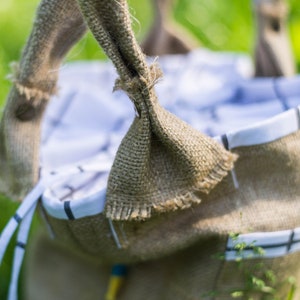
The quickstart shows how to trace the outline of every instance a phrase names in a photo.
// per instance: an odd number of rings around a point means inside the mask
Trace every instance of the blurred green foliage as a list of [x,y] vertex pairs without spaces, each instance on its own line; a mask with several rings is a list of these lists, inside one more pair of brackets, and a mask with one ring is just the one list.
[[[251,1],[239,0],[224,1],[218,0],[176,0],[175,10],[173,14],[176,21],[184,27],[198,40],[200,45],[215,50],[242,51],[251,54],[253,48],[254,34],[254,28],[251,9]],[[35,10],[38,4],[38,0],[6,0],[0,2],[0,106],[2,106],[8,92],[10,84],[6,77],[10,71],[9,66],[10,62],[19,60],[22,48],[30,31],[34,16]],[[152,7],[150,1],[133,0],[129,0],[131,11],[133,18],[133,25],[138,38],[141,39],[145,34],[150,26],[152,15]],[[98,59],[102,59],[104,56],[91,34],[87,34],[70,53],[67,60]],[[300,5],[298,0],[289,0],[290,8],[289,26],[294,52],[299,66],[300,59],[300,40],[299,36],[300,28]]]
[[[220,0],[176,0],[176,5],[173,14],[174,19],[195,37],[201,46],[209,48],[213,50],[240,51],[251,54],[253,49],[255,29],[253,23],[251,8],[251,1],[239,0],[232,0],[228,1]],[[34,14],[39,0],[1,0],[0,5],[0,106],[2,108],[11,83],[5,78],[10,71],[9,66],[10,62],[19,60],[22,48],[25,43],[34,19]],[[129,0],[133,22],[133,26],[139,40],[141,40],[151,25],[152,15],[152,7],[150,1]],[[103,59],[104,55],[93,38],[91,34],[87,34],[74,48],[67,57],[66,61],[79,60]],[[300,7],[299,0],[289,0],[290,8],[289,27],[294,53],[299,68],[300,65]],[[0,271],[0,299],[5,299],[4,294],[8,283],[12,257],[12,249],[10,247]],[[18,206],[17,204],[0,197],[0,231]]]

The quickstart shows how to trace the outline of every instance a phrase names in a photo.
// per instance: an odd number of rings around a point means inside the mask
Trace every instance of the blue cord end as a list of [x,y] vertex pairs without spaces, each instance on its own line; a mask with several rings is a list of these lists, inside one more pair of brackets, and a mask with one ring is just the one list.
[[113,266],[111,275],[115,276],[122,277],[126,276],[127,272],[127,267],[125,265],[119,264],[117,264]]

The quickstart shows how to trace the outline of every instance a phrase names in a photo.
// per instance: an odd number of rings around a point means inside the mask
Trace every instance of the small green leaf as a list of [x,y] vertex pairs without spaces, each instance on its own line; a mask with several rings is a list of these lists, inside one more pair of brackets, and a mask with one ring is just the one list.
[[244,296],[244,292],[242,291],[235,291],[231,293],[231,297],[234,298],[239,298]]

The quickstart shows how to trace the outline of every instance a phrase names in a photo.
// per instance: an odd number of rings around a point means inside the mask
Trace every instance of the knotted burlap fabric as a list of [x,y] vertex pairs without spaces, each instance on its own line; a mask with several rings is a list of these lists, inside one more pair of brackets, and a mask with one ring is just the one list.
[[56,91],[56,82],[61,61],[72,45],[82,36],[86,29],[82,16],[76,2],[71,0],[61,1],[46,0],[41,3],[38,9],[32,32],[24,49],[20,64],[15,66],[11,77],[14,84],[10,92],[2,118],[0,128],[0,191],[14,199],[22,199],[39,178],[39,161],[40,131],[42,116],[48,100]]
[[[92,32],[107,54],[112,60],[120,76],[117,86],[125,90],[134,104],[139,116],[134,121],[117,154],[108,183],[106,213],[109,218],[119,220],[150,218],[152,210],[163,212],[188,207],[193,203],[199,203],[200,199],[194,195],[195,191],[207,192],[218,183],[232,166],[234,157],[211,139],[202,135],[160,107],[157,101],[153,86],[160,75],[155,67],[149,68],[132,32],[130,17],[126,1],[93,1],[79,1],[82,12]],[[15,84],[9,97],[1,124],[1,190],[15,198],[27,192],[38,179],[38,163],[40,135],[40,124],[46,101],[56,90],[57,70],[63,57],[69,49],[81,36],[86,31],[83,19],[75,1],[48,1],[41,2],[32,33],[24,50],[19,69],[13,79]]]
[[153,212],[163,212],[190,207],[194,203],[200,203],[200,198],[194,194],[199,191],[207,193],[223,178],[232,167],[235,157],[211,139],[198,132],[162,108],[158,103],[153,86],[159,76],[159,70],[154,66],[148,67],[143,53],[138,45],[131,28],[131,23],[126,0],[110,1],[78,0],[88,25],[97,40],[114,64],[120,76],[116,86],[123,89],[128,95],[134,104],[138,115],[123,140],[118,151],[109,177],[107,189],[106,216],[113,220],[128,220],[149,218]]

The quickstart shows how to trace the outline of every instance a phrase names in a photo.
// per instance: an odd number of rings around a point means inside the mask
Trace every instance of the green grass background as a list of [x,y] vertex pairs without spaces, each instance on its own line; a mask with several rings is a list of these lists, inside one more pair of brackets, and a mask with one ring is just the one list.
[[[177,0],[173,14],[174,20],[183,26],[198,40],[200,45],[218,51],[237,51],[252,54],[254,39],[254,28],[250,1],[242,0]],[[0,5],[0,110],[3,106],[11,83],[5,78],[10,71],[9,66],[10,62],[19,60],[20,54],[29,33],[34,17],[35,10],[38,4],[39,0],[1,0]],[[152,18],[152,9],[149,0],[130,0],[131,13],[134,19],[133,24],[138,40],[141,40],[149,28]],[[103,59],[104,55],[91,35],[87,34],[74,48],[67,57],[66,61]],[[300,7],[299,0],[289,0],[290,8],[290,14],[288,22],[293,49],[298,68],[300,67]],[[4,299],[8,283],[12,257],[12,244],[5,258],[4,263],[0,270],[0,299]],[[0,196],[0,231],[2,229],[18,205]]]
[[[174,19],[188,30],[199,42],[203,46],[216,50],[242,51],[251,54],[253,48],[254,30],[251,8],[251,1],[241,0],[177,0],[174,12]],[[33,20],[36,7],[39,1],[37,0],[4,0],[0,2],[0,106],[4,103],[10,84],[5,78],[10,71],[9,66],[10,62],[18,60],[23,46],[29,33]],[[148,30],[152,16],[152,10],[149,0],[130,0],[131,13],[136,20],[133,23],[138,39],[141,39]],[[70,53],[67,60],[94,59],[99,59],[104,57],[90,33],[82,39],[82,40]],[[289,20],[289,26],[294,52],[299,65],[300,59],[300,11],[300,5],[298,0],[289,0],[291,10]]]

